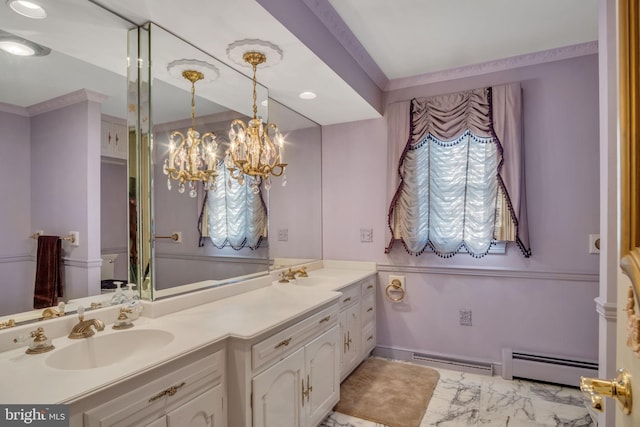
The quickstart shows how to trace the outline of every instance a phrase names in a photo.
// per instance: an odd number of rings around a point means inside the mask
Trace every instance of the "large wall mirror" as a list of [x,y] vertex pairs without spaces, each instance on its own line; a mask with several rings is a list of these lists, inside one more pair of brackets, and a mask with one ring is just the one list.
[[[149,224],[131,241],[129,214],[140,180],[136,183],[129,164],[138,160],[141,153],[130,150],[131,122],[138,113],[138,100],[129,99],[138,81],[127,81],[127,56],[133,42],[128,33],[137,26],[90,2],[77,0],[52,1],[45,20],[34,20],[15,14],[3,2],[0,17],[0,37],[7,40],[18,37],[40,46],[39,56],[16,56],[0,49],[0,157],[6,161],[0,171],[0,194],[5,202],[0,212],[0,285],[4,293],[0,303],[0,323],[10,318],[20,320],[37,318],[42,310],[33,310],[37,242],[35,232],[66,237],[72,231],[78,232],[78,242],[62,241],[65,287],[61,301],[72,302],[88,297],[106,301],[111,290],[101,284],[130,278],[131,247],[138,248],[146,235],[150,253],[146,299],[187,291],[200,282],[206,286],[231,283],[244,276],[265,274],[270,268],[321,258],[321,191],[320,187],[321,127],[274,101],[266,101],[267,90],[260,86],[260,116],[276,122],[287,137],[289,150],[286,187],[276,178],[270,191],[262,194],[269,218],[266,237],[258,248],[213,247],[208,237],[200,238],[197,223],[203,203],[201,192],[194,200],[176,190],[168,191],[162,170],[164,138],[170,130],[183,130],[190,125],[190,85],[178,79],[167,65],[178,60],[195,60],[214,64],[220,74],[213,82],[196,86],[196,126],[202,133],[212,129],[224,141],[230,117],[250,115],[252,105],[250,68],[243,74],[229,68],[175,36],[157,28],[152,75],[140,83],[149,85],[139,101],[151,111],[149,139],[149,166],[146,183],[154,194],[146,199]],[[180,242],[156,237],[170,236],[179,231]]]
[[[132,258],[131,281],[140,283],[143,296],[149,299],[161,298],[198,288],[223,285],[245,278],[265,274],[269,269],[321,258],[321,150],[321,127],[275,101],[268,99],[268,90],[259,84],[256,89],[257,115],[264,120],[276,123],[285,136],[288,167],[285,176],[273,178],[270,190],[263,185],[256,196],[248,187],[231,178],[222,161],[229,143],[229,125],[235,119],[249,120],[253,114],[252,80],[158,26],[151,23],[131,32],[131,49],[138,49],[143,67],[132,67],[129,82],[137,91],[133,99],[140,101],[135,114],[129,116],[137,137],[132,140],[141,156],[131,174],[132,192],[137,192],[138,249]],[[181,192],[179,182],[166,175],[165,164],[170,155],[171,136],[175,131],[185,134],[192,125],[202,135],[210,131],[216,136],[218,173],[216,190],[206,190],[201,182]],[[194,83],[185,78],[184,71],[198,71],[204,77]],[[266,215],[261,222],[257,210]]]
[[[4,317],[33,310],[37,239],[32,238],[37,231],[66,238],[72,230],[78,232],[78,242],[62,241],[65,286],[62,301],[100,294],[102,254],[111,254],[111,274],[126,277],[127,266],[126,197],[126,154],[118,153],[115,146],[126,147],[126,117],[127,31],[135,25],[87,1],[61,0],[46,3],[48,16],[44,19],[31,19],[13,12],[4,1],[0,6],[0,39],[4,42],[26,42],[36,53],[32,56],[23,56],[20,46],[14,47],[14,54],[0,49],[0,158],[4,159],[0,173],[0,196],[3,200],[0,212],[0,316]],[[100,145],[111,141],[111,147]]]

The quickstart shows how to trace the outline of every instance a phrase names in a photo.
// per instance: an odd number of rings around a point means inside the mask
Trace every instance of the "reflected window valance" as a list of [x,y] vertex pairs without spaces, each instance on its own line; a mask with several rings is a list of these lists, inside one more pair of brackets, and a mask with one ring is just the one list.
[[255,193],[249,184],[251,180],[247,179],[242,184],[230,177],[230,173],[221,160],[216,167],[218,174],[215,181],[215,188],[206,192],[199,221],[200,239],[200,246],[204,245],[205,238],[209,238],[214,247],[219,249],[230,247],[236,250],[244,248],[257,249],[266,240],[268,223],[267,218],[267,210],[260,187]]
[[515,241],[526,258],[531,255],[527,225],[522,130],[522,100],[520,84],[514,83],[425,98],[415,98],[410,101],[391,104],[386,113],[389,135],[389,149],[388,166],[390,172],[387,191],[389,203],[388,223],[389,227],[387,254],[391,251],[395,241],[399,239],[409,253],[417,255],[429,249],[441,256],[451,256],[462,249],[477,257],[487,254],[492,243],[498,240]]

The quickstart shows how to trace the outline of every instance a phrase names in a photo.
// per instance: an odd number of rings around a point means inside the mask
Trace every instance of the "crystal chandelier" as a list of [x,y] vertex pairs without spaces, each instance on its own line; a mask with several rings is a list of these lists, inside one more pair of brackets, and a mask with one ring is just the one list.
[[269,190],[271,186],[271,176],[283,176],[282,185],[286,185],[286,178],[285,169],[287,165],[284,161],[284,137],[279,131],[275,123],[263,123],[262,119],[257,117],[256,69],[258,65],[266,62],[266,55],[260,52],[250,51],[243,54],[243,60],[253,67],[253,119],[246,124],[240,119],[236,119],[231,122],[229,133],[230,144],[226,154],[225,164],[231,175],[235,179],[242,185],[246,176],[251,177],[251,186],[254,192],[257,192],[261,182],[264,180],[266,189]]
[[186,70],[182,72],[182,76],[191,82],[191,126],[188,130],[186,137],[181,131],[175,131],[170,134],[169,158],[165,159],[163,170],[164,174],[168,175],[167,186],[170,191],[172,187],[171,180],[179,181],[178,192],[183,194],[188,184],[190,197],[197,197],[196,184],[199,180],[203,182],[205,191],[213,188],[217,174],[215,169],[217,144],[216,137],[213,132],[207,132],[201,136],[195,129],[195,82],[204,79],[204,73],[194,70]]

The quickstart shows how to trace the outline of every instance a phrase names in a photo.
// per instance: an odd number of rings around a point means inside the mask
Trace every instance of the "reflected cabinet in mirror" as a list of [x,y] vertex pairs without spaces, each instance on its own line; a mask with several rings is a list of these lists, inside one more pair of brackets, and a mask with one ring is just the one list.
[[[135,130],[136,160],[130,162],[130,187],[133,195],[131,224],[137,226],[131,236],[138,243],[131,254],[130,282],[140,283],[143,298],[155,299],[206,287],[216,286],[267,273],[271,265],[281,266],[321,258],[321,188],[320,184],[321,136],[318,125],[268,98],[268,90],[258,83],[255,88],[256,109],[253,113],[253,80],[154,24],[150,23],[131,32],[130,47],[140,58],[130,70],[131,100],[139,103],[130,116],[130,123]],[[265,122],[276,123],[285,138],[287,168],[284,175],[271,178],[271,186],[263,182],[257,187],[250,177],[237,179],[237,172],[225,159],[230,143],[230,127],[234,120],[250,121],[254,114]],[[180,148],[198,145],[198,154]],[[251,76],[251,67],[245,72]]]

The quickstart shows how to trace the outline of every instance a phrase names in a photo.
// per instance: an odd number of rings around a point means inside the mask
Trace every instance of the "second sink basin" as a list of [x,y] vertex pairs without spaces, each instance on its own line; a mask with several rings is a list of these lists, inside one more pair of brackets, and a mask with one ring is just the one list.
[[52,368],[64,370],[80,370],[104,367],[122,361],[129,357],[143,352],[154,351],[169,344],[175,338],[172,333],[156,329],[136,329],[104,334],[97,332],[94,336],[76,341],[67,347],[55,350],[48,356],[45,363]]

